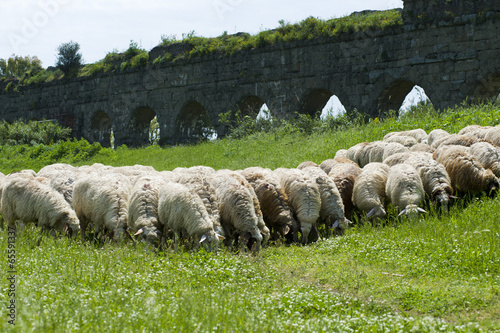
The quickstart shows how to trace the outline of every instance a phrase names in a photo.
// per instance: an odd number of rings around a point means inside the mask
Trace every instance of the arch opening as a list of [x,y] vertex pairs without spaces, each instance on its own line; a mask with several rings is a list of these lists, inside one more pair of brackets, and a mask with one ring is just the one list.
[[148,107],[139,107],[133,111],[129,124],[129,129],[130,131],[127,136],[127,144],[131,146],[142,146],[150,144],[152,120],[156,117],[156,113],[152,109]]
[[243,97],[237,104],[237,109],[241,111],[241,116],[249,116],[252,118],[256,118],[265,103],[264,102],[260,97],[253,95]]
[[193,101],[187,103],[182,109],[177,118],[176,125],[176,142],[181,143],[196,142],[202,140],[206,140],[213,139],[216,134],[216,130],[211,121],[207,110],[198,102]]
[[485,78],[480,79],[478,84],[473,94],[474,99],[483,102],[500,102],[500,73],[488,77],[488,79],[483,79]]
[[91,122],[91,137],[93,142],[98,142],[104,147],[112,147],[112,142],[114,138],[112,131],[112,123],[110,118],[106,112],[99,110],[93,115]]
[[384,91],[379,99],[378,109],[381,114],[384,114],[392,110],[396,111],[398,116],[407,112],[413,107],[420,104],[431,103],[423,88],[408,80],[398,80],[391,85]]
[[310,115],[312,118],[322,113],[324,108],[329,100],[333,94],[329,91],[325,89],[316,89],[307,94],[303,101],[299,112],[301,113]]

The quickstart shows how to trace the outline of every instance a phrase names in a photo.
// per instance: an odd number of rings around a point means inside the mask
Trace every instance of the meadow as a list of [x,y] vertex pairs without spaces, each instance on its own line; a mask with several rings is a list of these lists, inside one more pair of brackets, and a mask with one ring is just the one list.
[[[9,235],[5,227],[0,233],[0,255],[2,259],[0,274],[0,332],[74,332],[79,331],[138,332],[500,332],[500,201],[482,196],[469,201],[459,200],[446,214],[433,211],[412,221],[398,219],[393,211],[383,226],[373,226],[359,219],[343,236],[331,238],[306,246],[269,245],[256,255],[236,255],[223,250],[216,255],[204,252],[153,251],[141,245],[100,243],[62,238],[55,240],[44,236],[39,246],[40,231],[32,225],[15,235],[15,261],[8,263]],[[428,106],[416,108],[402,116],[388,115],[382,119],[343,116],[322,121],[306,117],[265,130],[247,129],[246,133],[224,139],[185,146],[167,147],[151,146],[134,150],[121,145],[114,150],[80,140],[66,140],[26,144],[6,143],[0,146],[0,170],[4,173],[26,168],[37,171],[45,165],[60,162],[81,165],[98,162],[115,166],[141,164],[163,170],[200,165],[222,168],[239,169],[257,165],[270,168],[293,167],[308,159],[317,163],[333,156],[338,149],[347,148],[359,142],[379,140],[388,132],[419,128],[426,130],[441,128],[453,134],[469,124],[494,125],[500,124],[500,109],[494,103],[474,106],[462,106],[439,112]],[[8,323],[10,299],[15,299],[15,326]]]

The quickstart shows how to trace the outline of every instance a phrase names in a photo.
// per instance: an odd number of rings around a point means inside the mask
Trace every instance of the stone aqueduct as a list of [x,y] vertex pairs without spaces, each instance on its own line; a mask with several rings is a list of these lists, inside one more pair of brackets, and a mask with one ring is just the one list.
[[[265,102],[275,117],[285,117],[297,112],[313,114],[322,109],[332,94],[338,96],[348,112],[355,109],[372,116],[389,109],[398,109],[405,97],[415,85],[422,86],[436,108],[441,109],[459,104],[465,100],[486,99],[498,94],[500,85],[500,2],[496,0],[467,1],[463,0],[405,0],[403,12],[404,26],[381,31],[369,31],[313,40],[274,45],[236,53],[231,56],[212,55],[129,72],[108,73],[61,82],[50,82],[37,87],[21,87],[19,92],[0,92],[0,118],[10,121],[18,119],[54,119],[72,128],[74,135],[109,147],[110,132],[113,128],[116,145],[140,146],[148,143],[150,121],[157,115],[160,126],[161,144],[169,144],[194,140],[200,132],[200,119],[208,117],[219,133],[224,134],[225,126],[217,125],[220,113],[239,109],[246,113],[258,109]],[[159,50],[152,49],[150,59]]]

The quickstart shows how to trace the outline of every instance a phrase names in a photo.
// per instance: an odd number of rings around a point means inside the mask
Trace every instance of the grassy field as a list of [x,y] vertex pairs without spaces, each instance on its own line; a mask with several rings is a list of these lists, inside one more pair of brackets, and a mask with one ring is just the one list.
[[[375,227],[361,223],[348,230],[345,236],[328,239],[308,246],[288,246],[273,244],[265,248],[256,256],[236,255],[222,251],[216,256],[203,252],[174,254],[170,249],[160,253],[129,244],[101,244],[44,237],[38,247],[39,230],[31,225],[15,236],[15,297],[9,296],[11,287],[8,260],[9,234],[5,228],[0,234],[0,254],[3,258],[0,273],[0,303],[1,311],[0,332],[71,332],[75,331],[146,332],[500,332],[500,200],[481,197],[467,203],[460,201],[446,214],[431,213],[412,222],[397,219],[392,215],[384,226]],[[123,146],[113,151],[75,141],[49,146],[2,146],[0,152],[0,171],[6,172],[29,167],[36,171],[47,164],[61,161],[78,165],[99,162],[114,165],[150,164],[159,170],[170,170],[176,167],[201,164],[219,168],[237,169],[258,165],[266,167],[294,167],[306,159],[319,162],[334,155],[336,150],[361,142],[381,139],[388,132],[419,127],[429,131],[435,128],[442,128],[452,133],[469,124],[496,125],[500,123],[500,110],[492,104],[469,108],[461,107],[438,114],[427,106],[399,118],[375,119],[366,124],[344,123],[336,129],[316,127],[310,134],[290,129],[254,134],[239,140],[223,140],[185,147],[129,149]],[[16,326],[8,324],[9,301],[15,299]]]

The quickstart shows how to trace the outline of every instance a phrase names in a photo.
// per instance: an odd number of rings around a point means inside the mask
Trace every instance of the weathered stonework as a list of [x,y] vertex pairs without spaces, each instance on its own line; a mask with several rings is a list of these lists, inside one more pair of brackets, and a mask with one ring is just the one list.
[[[500,11],[497,1],[406,0],[404,10],[405,25],[395,29],[362,32],[335,37],[268,46],[248,51],[242,51],[230,56],[213,55],[125,72],[100,74],[89,78],[79,78],[66,82],[50,82],[38,87],[21,87],[18,93],[0,92],[0,117],[8,121],[19,119],[54,119],[73,128],[75,136],[109,145],[109,132],[113,129],[116,145],[142,145],[148,143],[148,130],[151,119],[156,115],[160,125],[161,143],[176,143],[195,139],[201,129],[199,119],[206,114],[221,135],[226,129],[218,125],[219,113],[240,109],[249,112],[266,103],[274,116],[285,117],[297,111],[313,114],[324,106],[331,95],[337,95],[348,111],[355,110],[374,116],[389,109],[398,109],[404,98],[415,85],[422,86],[436,108],[443,109],[460,103],[466,99],[472,100],[489,98],[500,91]],[[444,19],[440,9],[451,3],[455,11],[453,19]],[[419,18],[421,11],[434,14],[425,20]]]

